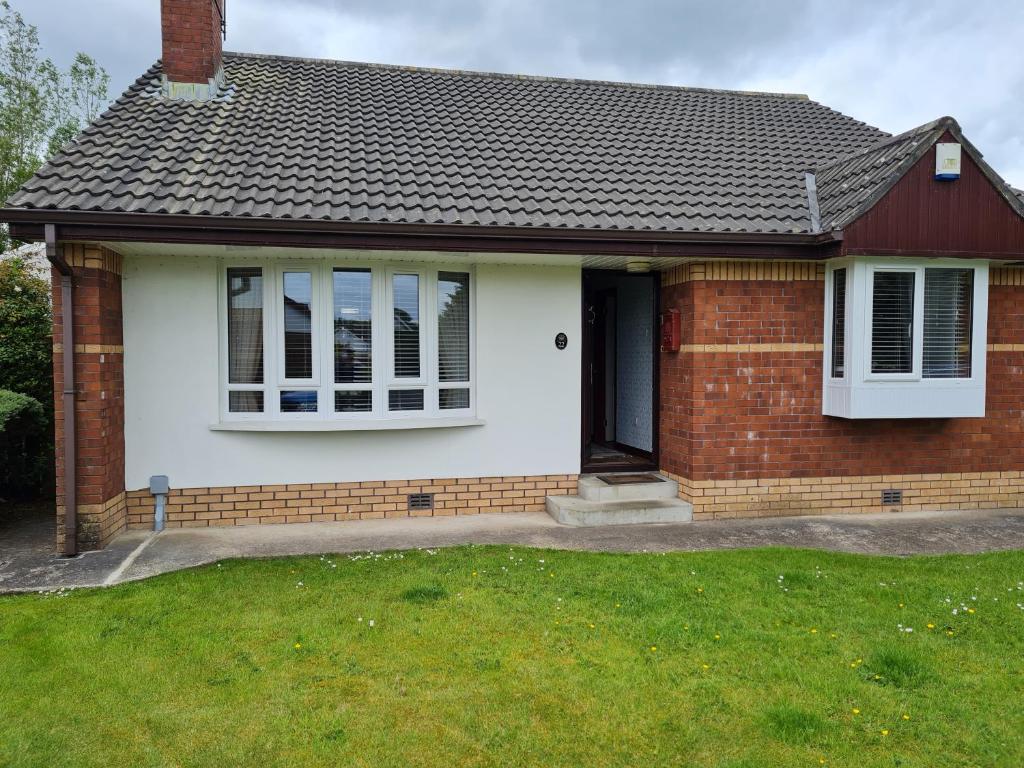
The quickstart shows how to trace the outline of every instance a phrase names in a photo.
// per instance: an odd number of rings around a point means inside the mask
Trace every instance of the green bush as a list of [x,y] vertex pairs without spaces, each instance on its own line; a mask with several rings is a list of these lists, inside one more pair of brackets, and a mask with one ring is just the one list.
[[[49,283],[24,260],[16,257],[0,261],[0,391],[7,390],[0,413],[0,498],[50,497],[54,490],[51,308]],[[34,406],[12,397],[14,392],[27,396]]]
[[[30,265],[19,257],[0,261],[0,389],[27,394],[44,404],[52,403],[52,348],[51,309],[49,285]],[[49,412],[50,406],[44,406]]]
[[52,468],[49,455],[48,420],[41,402],[27,395],[0,389],[0,498],[12,499],[36,496],[44,488],[51,484]]

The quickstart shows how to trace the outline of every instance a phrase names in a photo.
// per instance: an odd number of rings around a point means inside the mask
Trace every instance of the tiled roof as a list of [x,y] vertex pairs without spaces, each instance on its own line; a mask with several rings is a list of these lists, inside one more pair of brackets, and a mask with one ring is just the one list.
[[822,231],[841,229],[856,217],[863,206],[876,200],[879,192],[890,181],[899,178],[920,156],[918,150],[928,148],[936,137],[936,123],[930,123],[881,142],[860,152],[819,167],[815,171],[815,176]]
[[[160,95],[160,67],[154,66],[67,150],[50,161],[9,200],[10,207],[389,223],[424,223],[690,232],[809,232],[811,228],[804,172],[878,144],[889,135],[804,97],[418,69],[356,63],[226,54],[226,89],[218,100],[206,102],[169,101]],[[829,165],[818,183],[825,188],[856,170],[843,164]],[[846,196],[827,193],[829,215],[847,209]]]

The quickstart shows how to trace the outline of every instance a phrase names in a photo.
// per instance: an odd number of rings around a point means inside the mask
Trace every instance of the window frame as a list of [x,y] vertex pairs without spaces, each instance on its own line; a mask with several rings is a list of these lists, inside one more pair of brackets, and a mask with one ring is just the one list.
[[[275,343],[273,368],[275,375],[271,409],[266,409],[266,395],[264,414],[269,410],[273,418],[288,420],[311,420],[319,418],[325,406],[322,389],[323,373],[320,357],[317,353],[321,336],[320,328],[322,311],[318,311],[318,298],[322,291],[320,284],[320,271],[314,265],[295,260],[279,261],[273,269],[274,300],[272,332]],[[310,273],[310,318],[311,378],[289,378],[286,374],[286,366],[284,294],[284,277],[286,273]],[[281,398],[284,392],[304,392],[315,391],[317,395],[317,410],[305,412],[282,412],[281,407]],[[267,358],[266,341],[263,357]]]
[[[864,379],[875,381],[922,381],[923,334],[924,266],[909,266],[898,264],[869,264],[867,270],[865,314],[864,333]],[[882,373],[873,371],[874,340],[873,335],[874,286],[875,276],[880,273],[898,273],[914,275],[914,285],[912,319],[913,329],[911,339],[911,371],[904,373]]]
[[[857,255],[826,261],[824,298],[822,414],[847,418],[940,418],[979,417],[985,414],[989,264],[985,259],[957,259],[914,257],[883,257]],[[927,269],[971,269],[973,274],[970,377],[924,377],[924,350],[925,274]],[[883,271],[910,272],[915,274],[912,373],[871,373],[873,295],[874,275]],[[834,271],[846,268],[845,377],[833,377]]]
[[[354,428],[365,428],[365,423],[408,420],[459,421],[476,417],[476,274],[472,264],[326,259],[224,259],[218,263],[219,422],[328,422],[343,429],[347,421]],[[334,305],[334,269],[366,269],[371,275],[371,382],[335,383],[334,378]],[[228,269],[261,268],[263,281],[263,336],[264,384],[243,385],[228,383]],[[469,275],[469,382],[439,382],[437,283],[440,271]],[[313,359],[313,377],[309,379],[289,379],[284,376],[284,273],[297,271],[312,273],[311,324]],[[417,274],[419,281],[420,376],[414,379],[394,377],[393,278],[395,274]],[[317,391],[317,411],[286,414],[279,409],[282,391]],[[257,413],[234,413],[229,411],[229,391],[260,391],[264,393],[264,411]],[[370,391],[372,400],[370,411],[334,412],[337,391]],[[388,392],[401,389],[424,390],[424,409],[389,411]],[[469,389],[469,407],[462,409],[439,409],[439,389]]]

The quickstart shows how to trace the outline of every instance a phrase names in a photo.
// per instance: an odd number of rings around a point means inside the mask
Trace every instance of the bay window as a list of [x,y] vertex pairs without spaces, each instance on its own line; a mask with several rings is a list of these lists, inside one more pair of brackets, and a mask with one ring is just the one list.
[[827,415],[858,418],[970,417],[984,415],[988,264],[973,260],[877,259],[859,257],[832,261],[826,271],[825,383],[822,411]]
[[340,427],[370,420],[466,418],[475,410],[473,372],[473,283],[470,269],[415,266],[279,263],[225,265],[222,277],[222,421],[333,421]]

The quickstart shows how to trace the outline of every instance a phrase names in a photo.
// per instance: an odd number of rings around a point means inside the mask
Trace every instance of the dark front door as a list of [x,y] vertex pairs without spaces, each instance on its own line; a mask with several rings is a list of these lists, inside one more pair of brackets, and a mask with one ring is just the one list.
[[[655,283],[653,275],[631,275],[603,270],[585,270],[583,279],[582,462],[584,472],[656,469],[653,429],[653,373],[656,363],[651,339],[654,335]],[[648,431],[636,425],[646,420],[637,417],[636,404],[646,403]],[[639,366],[647,371],[650,379],[646,380],[631,374]],[[622,425],[617,422],[620,416],[630,420]],[[620,391],[619,381],[625,382],[626,391]],[[637,447],[642,441],[647,447]]]

